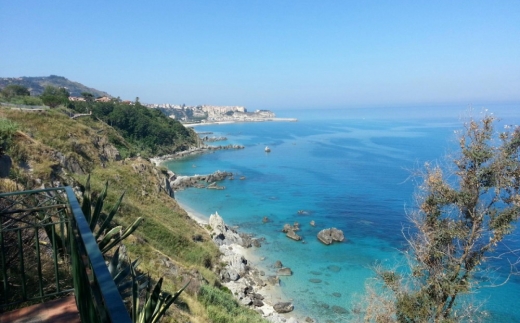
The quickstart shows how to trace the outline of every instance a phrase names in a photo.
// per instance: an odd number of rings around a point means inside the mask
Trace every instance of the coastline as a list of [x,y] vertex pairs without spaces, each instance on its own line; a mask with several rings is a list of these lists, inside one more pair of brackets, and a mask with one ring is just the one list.
[[228,120],[216,121],[212,121],[201,123],[183,123],[183,126],[188,127],[192,127],[210,125],[228,124],[239,123],[261,122],[296,122],[299,120],[295,118],[264,118],[262,119],[240,120]]
[[[244,147],[239,145],[217,146],[212,146],[206,145],[202,147],[192,148],[187,150],[171,154],[149,158],[150,162],[157,166],[161,166],[164,162],[192,155],[204,153],[208,151],[222,149],[243,149]],[[267,118],[263,119],[241,120],[228,120],[218,121],[199,123],[183,123],[183,126],[193,128],[199,126],[204,126],[224,124],[246,123],[257,122],[296,122],[299,120],[295,118]]]
[[[274,308],[275,304],[281,302],[288,302],[292,303],[293,300],[288,298],[284,293],[279,283],[276,285],[258,283],[263,281],[267,274],[275,274],[273,268],[264,263],[262,258],[257,255],[252,248],[246,248],[236,243],[224,244],[219,247],[221,254],[220,261],[225,262],[231,259],[243,258],[249,268],[249,273],[245,275],[236,281],[222,282],[232,293],[236,300],[241,303],[239,296],[243,291],[245,286],[255,285],[255,293],[262,296],[263,306],[255,307],[251,306],[250,308],[257,311],[262,317],[270,322],[277,323],[286,323],[315,322],[315,320],[303,317],[296,312],[282,313],[278,313]],[[175,200],[178,204],[188,215],[192,219],[198,223],[203,228],[209,232],[208,228],[209,224],[209,217],[199,213],[185,204]]]
[[[286,296],[281,287],[277,271],[273,264],[266,263],[262,257],[255,253],[254,247],[246,248],[236,243],[227,243],[219,246],[221,254],[220,259],[220,263],[228,263],[230,268],[236,263],[236,259],[243,259],[248,269],[245,274],[241,274],[239,279],[235,281],[222,281],[222,285],[226,286],[231,291],[237,302],[241,303],[247,307],[258,312],[263,318],[270,322],[277,323],[292,323],[315,322],[315,320],[305,316],[296,309],[290,311],[286,313],[280,313],[275,310],[274,306],[278,303],[289,303],[293,307],[293,299]],[[156,166],[162,166],[165,162],[181,158],[206,152],[210,146],[206,146],[201,148],[194,148],[181,152],[173,154],[154,157],[148,160]],[[210,227],[210,217],[200,213],[189,206],[175,199],[179,206],[185,211],[187,215],[209,233],[213,233]],[[288,118],[272,118],[268,119],[256,120],[221,121],[209,123],[187,124],[183,126],[190,127],[209,125],[273,121],[284,122],[294,122],[298,119]],[[254,295],[261,295],[262,306],[254,305],[244,302],[244,290],[249,288],[254,289]],[[273,284],[269,282],[269,278],[276,277],[277,283]],[[247,234],[245,231],[240,233]],[[218,245],[217,241],[212,240]]]

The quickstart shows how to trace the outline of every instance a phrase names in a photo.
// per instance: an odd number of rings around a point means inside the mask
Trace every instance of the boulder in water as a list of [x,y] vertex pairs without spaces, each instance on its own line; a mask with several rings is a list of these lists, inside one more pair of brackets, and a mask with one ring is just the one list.
[[318,240],[323,243],[327,245],[329,245],[333,243],[334,242],[341,242],[345,240],[344,235],[342,231],[336,228],[327,228],[329,229],[324,229],[319,232],[317,236]]
[[291,229],[292,230],[288,230],[288,232],[286,234],[287,237],[296,241],[298,241],[302,240],[301,236],[300,236],[297,234]]
[[290,302],[281,302],[274,304],[274,306],[273,307],[276,312],[281,313],[288,313],[294,310],[294,307],[292,303]]

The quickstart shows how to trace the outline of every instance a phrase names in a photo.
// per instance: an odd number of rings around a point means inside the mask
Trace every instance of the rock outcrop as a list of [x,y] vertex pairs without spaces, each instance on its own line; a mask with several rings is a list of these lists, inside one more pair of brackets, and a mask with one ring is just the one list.
[[276,303],[273,307],[276,312],[281,313],[288,313],[294,310],[294,307],[292,303],[290,302],[278,302],[280,303]]
[[323,243],[327,245],[329,245],[333,243],[334,242],[341,242],[345,240],[344,236],[343,231],[336,228],[329,228],[320,231],[317,236],[318,240]]
[[233,176],[234,175],[230,172],[217,171],[212,174],[205,175],[183,176],[174,177],[170,182],[170,187],[174,190],[180,190],[191,187],[203,188],[216,189],[225,189],[221,186],[217,186],[217,182]]
[[224,222],[221,216],[216,211],[215,214],[211,214],[209,220],[209,225],[212,231],[211,234],[213,239],[216,244],[220,246],[225,244],[228,245],[233,244],[237,244],[243,246],[244,242],[242,238],[237,232],[229,228]]
[[286,234],[287,237],[296,241],[298,241],[302,240],[302,237],[297,234],[292,230],[288,230]]

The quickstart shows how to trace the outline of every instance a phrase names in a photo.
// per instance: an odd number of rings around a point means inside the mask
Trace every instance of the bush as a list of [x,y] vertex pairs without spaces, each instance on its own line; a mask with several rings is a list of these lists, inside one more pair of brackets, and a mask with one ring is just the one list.
[[0,154],[6,149],[7,149],[11,142],[14,135],[18,129],[19,128],[18,124],[8,119],[0,118]]
[[237,323],[256,322],[265,322],[256,312],[240,306],[230,293],[209,285],[202,285],[199,292],[199,301],[207,308],[208,316],[213,323],[222,323],[233,322]]

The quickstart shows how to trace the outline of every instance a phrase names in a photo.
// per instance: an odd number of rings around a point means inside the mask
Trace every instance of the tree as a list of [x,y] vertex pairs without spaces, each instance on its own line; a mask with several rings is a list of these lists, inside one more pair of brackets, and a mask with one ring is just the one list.
[[86,92],[82,92],[81,95],[85,100],[85,101],[89,102],[93,102],[94,100],[94,95],[92,93]]
[[11,84],[2,89],[0,93],[8,100],[16,96],[30,96],[30,93],[27,87],[21,85]]
[[[406,237],[410,248],[408,268],[405,272],[380,268],[376,270],[380,289],[389,293],[390,298],[383,297],[374,289],[369,290],[372,300],[379,303],[369,305],[365,315],[365,321],[382,322],[456,322],[464,320],[473,307],[463,307],[459,304],[460,296],[472,292],[478,284],[474,276],[486,270],[486,260],[493,256],[499,244],[511,233],[520,214],[520,126],[510,132],[495,134],[493,129],[494,117],[486,116],[479,122],[470,120],[459,140],[460,155],[452,161],[454,168],[450,173],[440,167],[426,166],[418,200],[419,208],[410,215],[414,230]],[[509,263],[513,268],[519,263],[517,258]]]
[[68,98],[70,95],[68,91],[64,88],[59,88],[52,86],[46,86],[43,92],[40,97],[43,103],[51,108],[55,108],[57,106],[61,104],[64,104],[68,102]]

